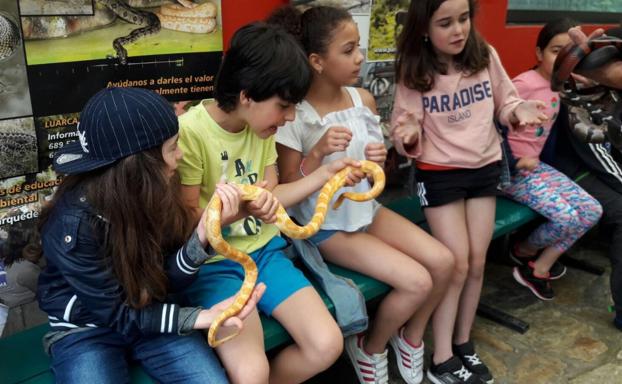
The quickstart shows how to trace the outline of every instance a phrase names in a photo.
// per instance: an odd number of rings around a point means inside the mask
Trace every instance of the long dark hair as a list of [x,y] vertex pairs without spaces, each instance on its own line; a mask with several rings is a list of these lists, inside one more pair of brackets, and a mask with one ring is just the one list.
[[[428,32],[431,18],[445,0],[412,0],[410,4],[405,25],[398,39],[396,61],[396,72],[399,80],[407,87],[422,92],[426,92],[432,89],[434,85],[434,78],[436,74],[446,74],[448,69],[446,64],[439,61],[431,42],[426,42],[425,37]],[[476,0],[468,0],[469,6],[469,18],[471,22],[470,32],[465,47],[459,54],[454,56],[454,62],[459,69],[468,74],[474,74],[484,69],[489,65],[490,59],[488,45],[474,27],[474,19],[476,11]]]
[[128,304],[135,308],[141,308],[155,300],[160,301],[164,299],[168,290],[168,282],[164,269],[163,253],[172,251],[183,244],[188,238],[193,230],[189,214],[181,199],[179,179],[169,179],[165,171],[165,163],[162,157],[161,146],[153,148],[127,157],[108,167],[81,174],[66,176],[56,192],[52,201],[43,207],[39,220],[39,228],[43,227],[54,211],[57,203],[67,192],[79,189],[83,191],[95,214],[101,216],[101,220],[94,215],[92,224],[94,232],[103,225],[105,236],[101,236],[103,259],[112,265],[115,274],[124,290]]
[[317,6],[309,8],[303,12],[290,5],[285,5],[276,9],[266,20],[267,23],[281,26],[296,38],[300,43],[308,56],[313,53],[322,54],[326,53],[329,45],[332,40],[335,29],[345,21],[353,21],[352,17],[345,9],[329,6]]

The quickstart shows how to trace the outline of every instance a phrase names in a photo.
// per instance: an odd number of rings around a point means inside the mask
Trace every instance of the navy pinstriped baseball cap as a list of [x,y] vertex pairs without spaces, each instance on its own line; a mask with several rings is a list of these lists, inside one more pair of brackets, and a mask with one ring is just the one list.
[[80,115],[80,121],[77,128],[79,139],[66,145],[55,153],[53,166],[56,172],[68,175],[82,173],[108,165],[128,156],[159,145],[178,132],[178,121],[172,106],[163,97],[152,91],[139,88],[106,88],[95,94],[86,104]]

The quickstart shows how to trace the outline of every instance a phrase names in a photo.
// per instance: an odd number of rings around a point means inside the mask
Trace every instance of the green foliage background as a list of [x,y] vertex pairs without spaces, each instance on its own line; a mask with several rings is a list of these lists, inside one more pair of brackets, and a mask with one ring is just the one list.
[[366,58],[370,61],[376,61],[393,60],[394,58],[396,35],[395,30],[396,26],[395,21],[395,15],[398,10],[402,10],[407,11],[410,0],[373,0],[371,12],[370,25],[369,45]]

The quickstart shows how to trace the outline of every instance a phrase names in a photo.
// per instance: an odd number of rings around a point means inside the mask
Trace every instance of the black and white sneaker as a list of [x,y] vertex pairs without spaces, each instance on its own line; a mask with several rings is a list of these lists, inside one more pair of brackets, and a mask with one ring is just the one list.
[[482,382],[478,375],[475,374],[465,367],[459,358],[453,355],[450,359],[436,366],[431,358],[430,367],[427,372],[427,377],[430,382],[434,384],[481,384]]
[[533,275],[533,263],[530,262],[528,265],[513,268],[513,278],[520,284],[530,289],[535,296],[542,300],[546,300],[546,301],[554,299],[554,293],[550,283],[549,278],[540,278]]
[[474,344],[469,340],[468,342],[460,345],[453,345],[452,348],[455,356],[457,356],[462,362],[464,366],[472,372],[478,375],[483,383],[490,384],[494,384],[494,379],[488,367],[483,363],[478,355],[474,350]]
[[[514,264],[518,266],[522,266],[526,265],[530,262],[534,262],[538,259],[538,255],[532,256],[518,256],[517,249],[517,242],[515,245],[510,248],[510,258]],[[555,280],[559,279],[565,275],[567,271],[567,267],[557,260],[556,260],[549,270],[549,280]]]

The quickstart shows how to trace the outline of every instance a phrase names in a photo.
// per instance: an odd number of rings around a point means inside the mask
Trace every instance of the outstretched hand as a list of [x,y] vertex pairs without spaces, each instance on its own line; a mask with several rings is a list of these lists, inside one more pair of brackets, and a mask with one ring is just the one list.
[[421,134],[421,127],[414,114],[410,112],[406,112],[397,118],[391,134],[391,138],[394,143],[399,143],[407,146],[415,143],[419,138]]
[[[255,287],[247,302],[240,312],[235,316],[228,319],[224,322],[222,330],[227,327],[235,327],[241,330],[243,327],[243,322],[250,313],[255,309],[257,304],[261,298],[266,288],[265,284],[259,282]],[[229,298],[216,304],[208,309],[201,310],[194,325],[193,329],[208,329],[217,317],[234,302],[235,296]]]
[[532,125],[539,125],[549,120],[549,118],[543,111],[546,107],[545,103],[539,100],[528,100],[519,104],[515,109],[513,114],[515,119],[512,123],[517,124],[521,127]]

